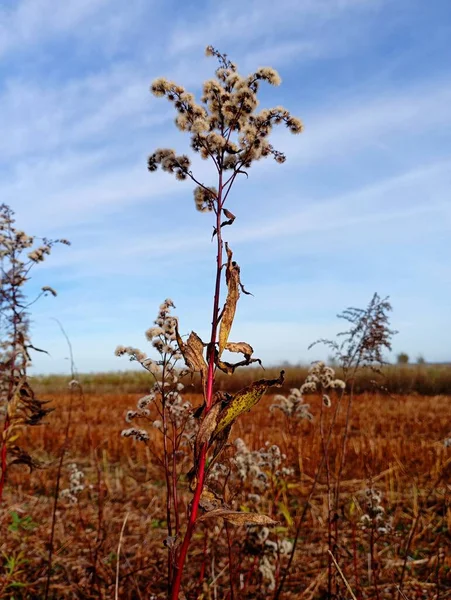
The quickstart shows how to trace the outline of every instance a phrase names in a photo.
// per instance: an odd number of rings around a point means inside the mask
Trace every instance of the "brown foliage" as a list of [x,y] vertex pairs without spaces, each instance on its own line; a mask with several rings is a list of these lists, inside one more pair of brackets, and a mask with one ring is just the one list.
[[[114,598],[117,545],[125,514],[129,513],[122,544],[120,566],[120,598],[165,597],[165,513],[162,470],[152,455],[160,449],[161,440],[158,431],[152,432],[149,445],[119,438],[123,413],[137,398],[130,393],[87,395],[85,404],[75,401],[67,463],[76,463],[85,474],[85,487],[76,505],[60,499],[55,540],[54,569],[51,588],[58,598]],[[427,497],[426,493],[444,473],[449,478],[450,449],[441,442],[449,433],[449,396],[422,397],[414,395],[391,397],[379,393],[356,396],[340,502],[344,545],[338,549],[341,567],[354,590],[355,576],[352,564],[353,547],[365,543],[364,535],[355,525],[363,511],[359,494],[367,485],[368,478],[383,492],[385,510],[393,517],[394,535],[380,545],[378,577],[383,587],[392,589],[402,567],[402,551],[416,515],[421,514],[409,554],[411,558],[404,591],[409,599],[421,590],[432,599],[438,580],[443,598],[451,591],[450,566],[451,512],[446,478],[442,479]],[[64,426],[71,396],[67,394],[49,398],[57,410],[46,416],[47,426],[30,429],[27,441],[41,461],[50,463],[50,467],[29,473],[25,466],[12,467],[6,494],[6,506],[0,514],[1,537],[0,598],[11,598],[13,589],[17,598],[40,597],[45,581],[46,547],[51,519],[52,495],[57,465],[55,459],[64,441]],[[272,399],[269,395],[235,424],[231,441],[239,436],[253,449],[261,448],[268,439],[280,446],[296,473],[279,480],[274,492],[262,497],[262,512],[280,523],[274,531],[276,536],[289,539],[293,526],[289,521],[303,505],[322,454],[319,422],[299,422],[295,428],[288,428],[284,415],[268,412]],[[324,546],[326,514],[326,484],[323,477],[313,498],[287,591],[298,597],[310,586],[314,598],[321,598],[322,578],[327,560]],[[205,547],[207,585],[216,585],[220,598],[228,589],[227,575],[219,575],[214,584],[211,562],[215,556],[216,576],[227,563],[227,540],[220,522],[209,521],[199,524],[192,551],[199,559],[188,564],[186,598],[194,598]],[[253,567],[256,549],[246,549],[246,529],[238,526],[234,535],[237,567],[250,580],[241,598],[260,598],[263,583],[259,571]],[[99,497],[96,486],[96,468],[90,452],[91,442],[99,457],[104,490],[100,498],[104,517],[100,533],[96,529]],[[356,558],[359,578],[368,598],[376,596],[366,581],[366,553],[357,551]],[[27,560],[9,578],[5,557]],[[97,547],[100,558],[94,587],[92,579],[92,559]],[[307,398],[314,416],[320,412],[320,397]],[[338,435],[331,440],[330,456],[338,455],[341,441]],[[15,582],[25,584],[20,596],[11,584]],[[191,497],[188,481],[181,508]],[[342,427],[345,415],[340,413],[336,431]],[[192,403],[201,404],[201,396],[191,396]],[[15,513],[22,524],[13,526]]]

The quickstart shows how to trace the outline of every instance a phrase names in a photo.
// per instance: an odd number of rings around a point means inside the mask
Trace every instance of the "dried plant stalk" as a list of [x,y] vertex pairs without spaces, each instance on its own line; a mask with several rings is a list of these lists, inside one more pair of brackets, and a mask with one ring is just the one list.
[[[216,71],[216,78],[205,81],[200,104],[181,86],[162,78],[152,82],[151,91],[155,96],[166,97],[174,106],[177,113],[176,124],[179,129],[190,134],[192,150],[213,163],[216,173],[214,185],[200,181],[192,172],[190,158],[171,149],[158,149],[148,159],[148,169],[153,172],[159,167],[181,180],[191,179],[195,185],[194,194],[195,205],[199,212],[214,212],[213,237],[216,242],[216,270],[210,338],[206,345],[193,331],[185,343],[182,339],[176,322],[175,337],[180,352],[189,370],[200,374],[204,398],[203,409],[195,415],[199,432],[196,439],[191,484],[194,494],[191,502],[187,527],[180,546],[170,538],[170,560],[169,597],[178,600],[185,561],[197,520],[201,500],[205,491],[206,464],[208,449],[213,448],[212,465],[224,448],[233,423],[244,412],[257,403],[268,387],[283,384],[283,373],[278,379],[258,381],[229,398],[220,398],[215,406],[214,383],[217,368],[231,375],[236,368],[260,361],[252,357],[253,349],[247,342],[228,342],[241,292],[248,294],[241,281],[240,268],[234,259],[232,250],[223,240],[223,228],[233,224],[236,216],[224,207],[233,185],[239,175],[245,175],[255,161],[272,156],[279,164],[285,161],[285,155],[272,147],[268,140],[274,125],[283,124],[293,133],[300,133],[303,128],[301,121],[281,107],[257,111],[257,92],[262,81],[278,86],[281,79],[274,69],[267,67],[261,68],[246,77],[240,75],[235,64],[210,45],[205,53],[218,59],[219,65]],[[243,354],[244,359],[235,363],[223,362],[220,357],[225,349]],[[236,523],[246,522],[246,517],[229,511],[215,514]],[[221,287],[224,275],[227,289],[226,299],[221,310]],[[256,515],[253,522],[268,523],[268,517]],[[144,433],[128,433],[145,440]],[[147,358],[139,357],[143,365]],[[174,502],[174,492],[168,505]],[[224,265],[224,249],[227,258]],[[165,464],[166,473],[170,468]]]
[[0,208],[0,414],[3,418],[3,429],[0,439],[0,503],[2,500],[8,466],[15,464],[26,464],[31,470],[39,465],[24,449],[16,445],[24,427],[37,425],[52,410],[45,406],[46,402],[39,400],[28,382],[27,371],[31,363],[30,350],[44,352],[32,344],[29,332],[29,307],[42,296],[50,294],[56,296],[55,289],[45,285],[36,299],[28,300],[25,291],[25,286],[30,277],[30,272],[36,264],[43,262],[57,243],[68,245],[68,241],[64,239],[57,240],[41,239],[28,235],[15,227],[14,211],[3,203]]

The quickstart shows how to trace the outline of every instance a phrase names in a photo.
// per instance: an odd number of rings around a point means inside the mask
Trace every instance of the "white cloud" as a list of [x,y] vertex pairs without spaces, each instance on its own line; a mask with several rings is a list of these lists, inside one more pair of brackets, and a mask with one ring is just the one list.
[[373,10],[383,3],[379,0],[281,0],[277,6],[267,0],[253,0],[247,3],[244,11],[243,4],[235,0],[231,0],[218,8],[217,4],[212,2],[202,7],[200,14],[196,14],[188,25],[185,16],[172,33],[169,48],[173,55],[211,43],[218,45],[225,41],[229,44],[233,42],[248,44],[276,32],[279,37],[282,33],[295,35],[299,38],[300,34],[308,36],[311,29],[338,18],[351,12]]
[[2,160],[46,153],[78,146],[83,143],[94,144],[107,143],[108,137],[121,135],[130,136],[139,127],[148,129],[153,125],[162,125],[173,115],[165,104],[155,102],[149,91],[150,75],[147,63],[138,68],[124,62],[99,73],[63,83],[29,81],[18,78],[8,79],[0,99],[2,110],[0,124],[3,133],[0,142],[0,155]]
[[[354,229],[358,226],[368,224],[373,225],[430,215],[435,219],[437,214],[446,218],[439,221],[439,225],[446,227],[451,211],[451,206],[446,198],[449,193],[451,185],[447,176],[451,169],[451,160],[421,168],[421,167],[357,190],[317,201],[304,199],[306,207],[293,213],[289,195],[284,201],[290,208],[287,215],[253,223],[250,227],[237,224],[232,234],[234,239],[242,242],[263,239],[328,232],[338,229],[343,230]],[[424,221],[418,221],[418,228],[424,227]],[[283,213],[283,205],[278,211]]]
[[97,52],[107,56],[120,51],[120,43],[123,36],[129,34],[130,28],[143,19],[143,10],[150,8],[146,0],[135,0],[126,6],[119,0],[78,0],[71,2],[57,2],[53,0],[18,0],[0,8],[0,55],[9,54],[22,55],[37,47],[45,54],[45,45],[55,41],[81,40],[84,44],[76,49],[82,55],[89,47],[95,47]]
[[[273,138],[275,147],[283,148],[288,158],[287,164],[305,167],[326,159],[338,158],[341,162],[349,161],[363,149],[380,151],[382,149],[386,157],[394,159],[397,164],[402,164],[403,158],[415,150],[421,153],[421,147],[411,148],[406,141],[432,131],[441,132],[441,128],[451,126],[451,112],[448,108],[451,103],[451,83],[446,80],[429,80],[418,85],[387,91],[368,90],[357,98],[352,90],[347,90],[346,96],[340,98],[340,103],[322,105],[320,109],[302,114],[302,108],[298,109],[291,107],[294,114],[299,112],[305,123],[305,130],[301,136],[293,136],[278,129]],[[396,155],[392,154],[396,145]]]
[[69,32],[97,13],[101,8],[108,5],[108,0],[79,0],[69,3],[55,2],[51,0],[22,0],[9,7],[3,7],[0,11],[0,53],[5,53],[25,44],[32,44],[41,41],[50,35],[61,34]]

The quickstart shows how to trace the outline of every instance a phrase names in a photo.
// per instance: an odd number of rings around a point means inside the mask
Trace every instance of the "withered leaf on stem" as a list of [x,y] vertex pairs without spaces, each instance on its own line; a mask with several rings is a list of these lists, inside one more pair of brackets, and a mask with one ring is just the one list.
[[53,408],[47,408],[43,407],[50,401],[43,401],[36,398],[33,390],[24,377],[19,380],[14,390],[13,396],[7,407],[7,415],[17,424],[21,423],[31,425],[38,425],[44,417],[54,410]]
[[[236,219],[235,215],[225,208],[223,208],[223,212],[227,219],[227,220],[223,221],[220,225],[221,228],[228,225],[232,225],[235,219]],[[214,227],[212,238],[212,240],[217,233],[217,229],[218,228]]]
[[[211,457],[208,462],[208,465],[205,470],[204,480],[206,480],[211,469],[227,444],[232,425],[225,427],[213,440],[212,436],[207,442],[208,448],[214,444],[213,452]],[[190,483],[190,488],[193,493],[196,489],[198,478],[198,472],[200,452],[201,446],[197,449],[195,449],[195,460],[192,468],[187,475],[188,480]]]
[[216,364],[219,369],[228,375],[232,375],[236,369],[241,366],[247,366],[253,363],[258,363],[263,368],[261,360],[257,358],[247,358],[243,360],[236,363],[230,363],[226,361],[217,360]]
[[204,345],[200,337],[192,330],[185,345],[185,350],[184,357],[186,362],[190,369],[197,371],[206,376],[208,367],[203,354]]
[[245,357],[247,356],[251,357],[253,353],[253,349],[251,345],[245,342],[228,342],[225,347],[226,350],[237,353],[242,353]]
[[226,277],[226,282],[228,289],[227,296],[221,319],[219,337],[219,350],[218,359],[221,355],[226,346],[234,318],[239,297],[240,275],[239,267],[233,259],[233,253],[226,241],[225,246],[227,254]]
[[[217,420],[219,414],[231,399],[231,396],[225,392],[217,392],[215,395],[215,401],[212,407],[205,416],[199,427],[194,446],[194,463],[192,468],[188,474],[188,479],[191,483],[190,487],[195,488],[200,457],[202,447],[207,443],[207,451],[210,447],[212,442],[212,435],[217,425]],[[215,445],[212,458],[209,461],[205,476],[206,477],[219,455],[227,443],[231,428],[230,427],[223,430],[215,439]]]
[[26,346],[27,349],[30,348],[35,351],[42,353],[44,353],[50,356],[49,352],[43,349],[38,348],[33,345],[30,343],[29,342]]
[[197,520],[202,521],[214,517],[222,518],[228,522],[235,525],[243,525],[248,524],[265,526],[272,525],[277,525],[278,521],[274,520],[268,516],[255,513],[249,513],[218,508],[210,511],[203,515]]
[[203,511],[208,512],[221,508],[224,508],[224,502],[223,498],[205,486],[201,495],[199,505]]
[[257,358],[251,358],[254,349],[246,342],[227,342],[225,349],[231,352],[238,352],[244,354],[244,360],[234,363],[220,360],[217,354],[216,357],[216,365],[220,370],[229,375],[232,375],[237,367],[244,366],[257,362],[262,366],[261,360]]
[[199,454],[202,446],[210,441],[211,436],[217,425],[217,419],[222,407],[220,401],[214,404],[210,410],[205,416],[201,423],[196,437],[195,444],[195,463],[196,465],[199,458]]
[[209,459],[208,467],[206,471],[207,475],[226,446],[230,435],[232,425],[229,425],[221,431],[218,435],[214,437],[214,445],[213,454],[210,460]]
[[251,409],[258,402],[269,387],[279,387],[283,385],[285,372],[281,370],[279,378],[273,379],[262,379],[252,383],[241,390],[234,395],[231,400],[223,409],[218,416],[217,426],[213,434],[212,440],[216,438],[225,428],[232,425],[241,414]]
[[41,463],[32,458],[27,452],[23,450],[18,446],[11,446],[8,451],[9,456],[14,458],[9,462],[9,465],[22,464],[26,465],[29,469],[31,474],[33,469],[42,467]]
[[176,337],[179,348],[184,358],[186,364],[191,371],[200,373],[202,387],[204,390],[207,376],[208,367],[203,354],[204,344],[199,336],[193,331],[190,334],[186,343],[183,342],[178,330],[178,325],[176,325]]

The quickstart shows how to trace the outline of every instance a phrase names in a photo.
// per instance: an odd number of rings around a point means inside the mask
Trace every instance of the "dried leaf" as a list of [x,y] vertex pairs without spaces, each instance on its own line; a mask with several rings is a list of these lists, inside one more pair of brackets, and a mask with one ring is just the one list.
[[251,345],[245,342],[228,342],[225,347],[225,349],[231,352],[240,353],[241,353],[245,356],[249,356],[250,358],[253,353],[253,349]]
[[226,361],[221,361],[217,355],[216,358],[216,364],[219,369],[229,375],[233,374],[236,368],[240,366],[246,366],[254,362],[258,362],[261,366],[261,360],[256,358],[252,359],[251,357],[253,350],[252,346],[245,342],[227,342],[225,348],[227,351],[238,353],[242,353],[245,357],[245,359],[236,363],[230,363]]
[[176,339],[179,349],[183,356],[184,356],[185,343],[183,341],[180,335],[178,327],[178,320],[176,320],[175,325]]
[[45,350],[38,348],[34,346],[30,343],[26,346],[27,349],[30,348],[38,352],[43,353],[44,353],[50,356],[49,352]]
[[193,415],[194,419],[199,420],[202,416],[205,410],[206,405],[205,400],[202,404],[197,407],[193,413]]
[[220,402],[215,403],[210,410],[205,416],[200,426],[196,437],[195,444],[195,463],[197,464],[198,459],[201,448],[204,444],[209,442],[214,431],[217,425],[217,419],[222,407],[222,403]]
[[20,400],[20,407],[25,415],[25,422],[29,425],[36,425],[48,414],[55,409],[49,408],[44,408],[44,405],[49,403],[49,401],[42,401],[36,398],[30,385],[26,381],[21,383],[19,388]]
[[223,212],[226,217],[233,222],[234,221],[236,217],[235,216],[232,212],[225,208],[223,208]]
[[[208,460],[208,465],[205,470],[204,479],[206,480],[210,471],[223,450],[227,444],[231,429],[231,425],[222,430],[218,435],[210,437],[208,441],[208,448],[214,445],[212,457]],[[200,451],[200,447],[197,451],[195,448],[195,461],[192,469],[188,472],[187,477],[190,484],[190,488],[193,494],[197,486],[198,476],[198,468]]]
[[[220,225],[221,228],[225,226],[233,224],[234,221],[236,217],[228,210],[224,208],[223,207],[223,212],[224,214],[227,218],[227,220],[222,222]],[[212,240],[217,233],[217,229],[218,228],[214,227],[212,238]]]
[[184,357],[187,364],[192,370],[197,371],[206,376],[208,368],[203,353],[204,345],[200,337],[193,331],[192,331],[185,346],[185,352]]
[[49,403],[49,401],[43,401],[36,398],[32,389],[26,380],[23,377],[17,384],[14,390],[12,398],[7,406],[7,412],[10,420],[17,424],[37,425],[48,414],[55,409],[50,408],[44,408],[44,405]]
[[[190,488],[194,490],[197,483],[197,474],[198,466],[201,450],[204,444],[208,445],[207,449],[212,445],[212,436],[217,424],[217,419],[220,412],[227,404],[232,397],[226,392],[217,392],[215,395],[213,406],[205,416],[199,427],[194,446],[194,465],[187,475],[190,482]],[[217,437],[213,457],[209,462],[205,477],[227,442],[228,436],[230,431],[225,431]]]
[[42,467],[41,463],[32,458],[27,452],[23,450],[18,446],[13,446],[9,448],[8,453],[10,457],[15,457],[9,463],[10,466],[16,464],[25,464],[29,469],[31,474],[33,469]]
[[217,425],[213,435],[213,440],[223,430],[227,427],[232,425],[241,414],[251,409],[258,402],[269,387],[280,387],[284,381],[284,371],[281,371],[278,379],[261,379],[247,386],[235,394],[231,400],[221,412],[218,417]]
[[207,475],[219,457],[224,448],[226,447],[231,430],[231,424],[224,429],[218,435],[214,437],[214,441],[215,447],[214,445],[213,455],[210,460],[206,472]]
[[222,371],[228,375],[232,375],[234,373],[235,369],[235,365],[230,363],[226,361],[222,361],[218,359],[217,358],[216,365],[221,371]]
[[239,285],[240,287],[242,292],[247,295],[249,295],[253,296],[253,294],[252,293],[247,291],[244,287],[244,286],[241,282],[240,280]]
[[219,508],[208,512],[197,520],[202,521],[214,517],[222,518],[234,525],[243,525],[248,524],[265,526],[276,525],[278,522],[265,515],[254,513],[249,513],[224,509],[225,508]]
[[186,364],[191,371],[200,373],[202,386],[204,390],[208,369],[208,367],[203,354],[204,344],[199,336],[193,331],[191,333],[186,343],[184,343],[179,333],[177,323],[176,325],[176,338],[180,351],[184,358]]
[[204,512],[209,512],[213,510],[216,510],[223,507],[224,503],[223,499],[208,488],[204,487],[200,498],[199,505]]
[[219,336],[219,352],[218,357],[219,359],[227,343],[234,318],[239,297],[240,271],[238,266],[234,260],[233,262],[233,253],[226,242],[225,246],[228,258],[226,268],[226,283],[228,288],[228,292],[225,305],[222,314]]
[[226,361],[222,361],[218,359],[216,362],[217,367],[222,371],[228,375],[232,375],[236,369],[241,366],[247,366],[253,363],[258,363],[263,368],[261,360],[257,358],[247,358],[243,360],[236,363],[230,363]]

